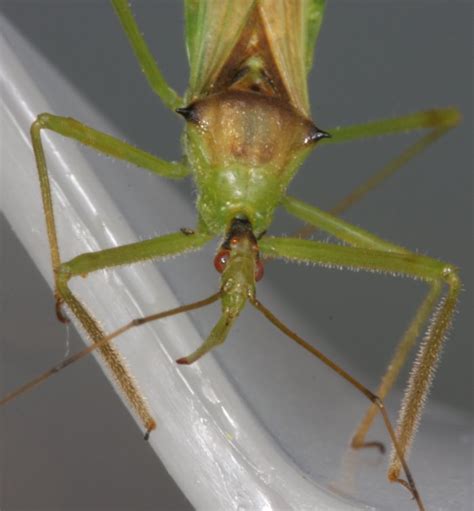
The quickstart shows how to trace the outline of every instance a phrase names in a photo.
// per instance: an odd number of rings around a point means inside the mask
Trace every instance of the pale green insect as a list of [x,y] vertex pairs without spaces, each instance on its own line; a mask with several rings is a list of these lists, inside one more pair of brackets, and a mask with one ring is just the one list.
[[[192,363],[213,346],[222,342],[246,302],[252,303],[280,328],[286,330],[256,299],[255,282],[261,274],[261,256],[280,257],[322,264],[406,274],[432,283],[431,290],[403,341],[410,346],[416,340],[413,331],[425,323],[440,297],[442,284],[447,283],[447,297],[432,331],[430,356],[436,357],[452,314],[459,286],[454,269],[448,265],[409,252],[285,195],[286,188],[301,162],[319,141],[326,143],[427,127],[435,130],[419,145],[418,150],[458,121],[458,113],[453,110],[439,110],[344,129],[328,130],[333,139],[323,141],[325,133],[317,129],[309,119],[309,106],[305,79],[312,60],[312,52],[322,18],[323,2],[279,3],[281,11],[265,2],[187,2],[187,43],[191,66],[191,81],[185,99],[181,100],[167,85],[152,61],[124,2],[113,2],[150,82],[166,104],[172,109],[179,108],[188,121],[185,141],[188,165],[167,163],[74,121],[46,114],[39,117],[32,130],[40,172],[54,268],[57,272],[57,299],[70,307],[96,342],[104,337],[83,307],[68,290],[67,283],[70,277],[90,273],[98,269],[184,251],[201,246],[216,235],[225,236],[225,241],[216,258],[216,264],[222,275],[220,298],[223,305],[222,315],[204,346],[196,352],[180,359],[179,363]],[[199,191],[197,229],[192,233],[178,233],[124,248],[103,251],[92,256],[82,255],[66,263],[60,262],[48,189],[46,167],[42,159],[39,132],[44,127],[83,142],[103,152],[146,167],[165,177],[182,177],[192,172]],[[263,236],[271,221],[274,209],[280,206],[305,221],[334,235],[352,246],[344,247],[289,238],[279,239]],[[398,447],[400,457],[410,444],[423,400],[419,395],[417,400],[406,405]],[[154,422],[134,385],[121,381],[127,395],[148,432],[154,428]],[[431,365],[421,362],[420,382],[411,387],[423,391]],[[121,365],[112,348],[104,345],[102,349],[112,368]],[[354,441],[354,446],[362,446],[372,413]],[[400,469],[396,455],[391,466],[391,479],[397,479]],[[352,382],[369,397],[374,396],[356,382]],[[423,507],[414,485],[409,487]],[[384,388],[377,393],[383,397],[389,388]],[[244,45],[250,39],[253,46]],[[405,355],[396,357],[401,362]],[[309,346],[303,345],[318,356]]]

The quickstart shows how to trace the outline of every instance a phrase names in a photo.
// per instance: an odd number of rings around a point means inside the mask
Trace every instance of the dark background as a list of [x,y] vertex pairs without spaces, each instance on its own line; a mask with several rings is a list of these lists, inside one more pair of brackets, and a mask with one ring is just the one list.
[[[456,105],[463,112],[464,123],[345,215],[348,220],[390,240],[460,266],[465,285],[458,313],[431,396],[464,411],[472,409],[472,68],[472,3],[457,1],[389,2],[347,1],[329,2],[309,87],[314,120],[323,129],[434,107]],[[189,509],[189,505],[137,432],[136,426],[90,359],[62,375],[62,380],[37,391],[47,395],[48,407],[38,403],[35,392],[6,411],[9,436],[15,444],[15,455],[2,464],[2,510],[26,510]],[[178,158],[182,122],[170,115],[147,87],[109,5],[105,2],[19,1],[1,1],[0,11],[53,63],[81,93],[133,143],[166,159]],[[266,279],[288,301],[288,317],[311,319],[335,344],[335,352],[354,362],[358,374],[376,382],[396,340],[424,293],[421,284],[390,278],[313,269],[294,265],[276,264],[268,267]],[[20,342],[28,344],[37,331],[50,342],[64,343],[64,331],[52,315],[50,292],[6,224],[1,224],[3,365],[11,363]],[[400,136],[316,150],[290,186],[290,194],[326,209],[415,138]],[[140,26],[167,79],[179,92],[185,90],[187,70],[183,37],[182,7],[176,2],[133,2]],[[20,366],[30,364],[38,372],[51,364],[37,348],[34,359],[20,360],[14,376],[21,382]],[[245,393],[245,368],[234,368],[222,350],[221,362]],[[278,213],[273,233],[289,233],[299,224]],[[85,387],[77,395],[63,391],[76,375]],[[176,185],[189,202],[194,199],[190,182]],[[74,331],[70,332],[72,346],[81,346]],[[76,430],[64,429],[64,415]],[[130,187],[136,176],[131,172]]]

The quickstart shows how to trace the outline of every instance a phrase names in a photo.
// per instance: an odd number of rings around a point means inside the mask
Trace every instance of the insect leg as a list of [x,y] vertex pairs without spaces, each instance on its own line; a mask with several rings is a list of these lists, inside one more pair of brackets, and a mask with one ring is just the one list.
[[130,8],[128,0],[112,0],[112,4],[127,36],[141,68],[154,92],[158,95],[166,106],[173,111],[180,106],[183,106],[183,100],[167,83],[157,65],[137,25]]
[[338,143],[378,136],[400,133],[406,133],[422,129],[440,129],[447,130],[454,127],[460,122],[461,118],[459,111],[455,108],[445,108],[422,111],[407,115],[393,118],[378,120],[366,123],[343,127],[336,127],[328,130],[332,137],[320,141],[321,145]]
[[73,277],[78,276],[83,276],[101,269],[124,265],[129,265],[138,262],[174,255],[182,254],[188,251],[199,249],[210,240],[213,236],[196,232],[191,236],[179,231],[177,232],[129,244],[94,252],[81,254],[68,261],[61,264],[56,271],[58,279],[66,279],[66,282]]
[[[263,254],[286,259],[307,262],[331,267],[403,275],[416,279],[424,280],[433,286],[409,329],[418,330],[424,322],[424,314],[431,314],[431,320],[413,366],[403,401],[398,421],[397,435],[399,450],[395,444],[396,452],[392,454],[388,475],[389,479],[406,485],[407,483],[399,479],[401,466],[408,452],[421,417],[422,410],[436,370],[447,333],[451,324],[461,287],[461,283],[456,269],[452,266],[425,256],[409,253],[398,253],[381,250],[335,245],[292,238],[275,238],[267,237],[260,240],[259,247]],[[447,290],[441,299],[436,300],[440,295],[439,291],[443,286],[447,286]]]
[[407,249],[385,240],[363,229],[343,220],[312,205],[310,205],[292,197],[287,196],[282,200],[281,205],[288,213],[318,229],[320,229],[341,240],[351,245],[363,248],[368,248],[400,253],[410,253]]
[[[56,284],[56,295],[60,302],[66,304],[80,323],[94,343],[100,342],[106,335],[97,322],[86,308],[70,290],[68,283],[71,278],[79,275],[84,276],[94,271],[115,266],[131,264],[135,262],[176,254],[180,254],[186,251],[199,248],[210,239],[209,236],[197,234],[193,236],[187,236],[179,232],[152,239],[106,250],[80,255],[65,263],[61,263],[55,272]],[[109,344],[103,344],[99,349],[128,400],[142,421],[147,432],[155,428],[155,423],[145,402],[123,360],[114,347]]]
[[[459,112],[453,108],[447,108],[420,112],[402,117],[370,122],[365,124],[343,127],[338,127],[328,130],[332,138],[321,139],[320,144],[339,143],[376,136],[380,136],[399,133],[406,133],[417,130],[430,129],[428,133],[408,146],[405,150],[390,161],[366,181],[357,187],[353,191],[343,198],[328,211],[334,215],[340,215],[397,172],[413,158],[425,150],[460,122],[461,117]],[[313,226],[307,225],[296,232],[295,236],[307,238],[317,229]]]
[[[407,250],[384,240],[364,230],[319,209],[290,197],[286,197],[281,204],[287,211],[308,224],[329,233],[351,245],[385,251],[409,254]],[[441,284],[435,280],[425,298],[418,308],[411,322],[397,344],[395,351],[377,390],[377,394],[381,399],[385,398],[397,380],[398,376],[423,329],[440,298]],[[353,448],[376,447],[383,451],[384,447],[380,442],[372,441],[367,442],[365,438],[377,413],[377,408],[371,405],[357,428],[352,439],[351,444]]]
[[[50,185],[45,156],[40,136],[41,128],[49,128],[59,133],[76,139],[104,153],[119,157],[136,164],[142,164],[162,174],[170,174],[175,178],[183,167],[164,162],[122,143],[107,135],[98,133],[74,120],[42,114],[32,125],[31,134],[38,170],[55,281],[55,295],[59,319],[65,320],[60,311],[60,304],[65,302],[85,329],[92,341],[97,342],[105,336],[98,323],[68,288],[68,280],[75,275],[84,275],[98,269],[169,254],[176,254],[186,250],[202,246],[210,237],[197,233],[192,236],[186,236],[180,232],[173,235],[164,236],[161,240],[157,239],[129,245],[91,254],[84,254],[64,264],[61,261],[56,231]],[[119,353],[111,345],[103,345],[101,352],[117,379],[122,389],[148,431],[154,428],[154,421]]]
[[190,169],[179,162],[168,162],[105,133],[101,132],[74,119],[45,113],[39,115],[32,125],[31,132],[36,158],[39,166],[39,152],[43,152],[40,136],[41,129],[47,129],[77,141],[101,153],[130,163],[137,166],[151,171],[163,177],[178,179],[185,177],[190,173]]
[[[291,214],[303,221],[322,230],[351,245],[363,248],[369,248],[392,252],[410,254],[407,250],[376,236],[371,233],[342,220],[313,206],[309,205],[290,197],[286,197],[281,205]],[[440,297],[441,289],[439,282],[435,281],[431,285],[430,290],[422,303],[419,307],[412,321],[398,343],[392,358],[377,390],[377,395],[383,400],[393,386],[410,352]],[[380,442],[366,442],[365,437],[377,413],[377,407],[371,406],[358,427],[351,443],[354,448],[369,447],[377,447],[381,450],[385,450]]]
[[[377,394],[381,399],[385,398],[395,383],[401,370],[404,366],[408,356],[415,344],[417,339],[421,334],[430,316],[439,302],[442,290],[442,286],[439,281],[434,281],[424,300],[419,306],[414,317],[398,343],[391,359],[377,389]],[[370,406],[357,428],[351,441],[351,446],[355,449],[374,446],[381,448],[382,444],[378,442],[366,441],[365,438],[373,422],[377,413],[377,408],[374,406]]]
[[[52,261],[53,271],[58,271],[60,260],[50,187],[45,156],[40,134],[42,129],[49,129],[63,136],[74,139],[107,155],[115,157],[145,168],[166,177],[173,178],[183,177],[190,171],[184,166],[175,162],[168,162],[160,159],[106,134],[93,129],[73,119],[44,113],[38,116],[31,126],[31,136],[36,160],[40,183]],[[56,292],[58,318],[60,316],[60,298]]]

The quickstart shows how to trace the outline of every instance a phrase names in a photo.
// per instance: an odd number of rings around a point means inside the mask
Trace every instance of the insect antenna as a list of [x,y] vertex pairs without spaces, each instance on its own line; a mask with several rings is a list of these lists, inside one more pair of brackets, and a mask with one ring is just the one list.
[[194,310],[211,304],[218,300],[221,294],[220,291],[205,299],[147,316],[134,319],[81,351],[70,356],[32,380],[21,386],[0,399],[0,407],[39,385],[50,377],[83,358],[92,352],[105,345],[129,330],[135,327],[154,321]]
[[406,481],[398,478],[396,481],[406,488],[412,495],[413,499],[417,502],[420,511],[425,510],[421,497],[416,487],[414,479],[410,471],[397,439],[392,425],[382,400],[338,365],[313,346],[299,336],[282,322],[268,309],[259,301],[255,298],[250,298],[251,304],[271,322],[276,327],[287,336],[299,345],[316,357],[351,384],[369,399],[372,403],[376,405],[380,412],[393,445],[405,473]]

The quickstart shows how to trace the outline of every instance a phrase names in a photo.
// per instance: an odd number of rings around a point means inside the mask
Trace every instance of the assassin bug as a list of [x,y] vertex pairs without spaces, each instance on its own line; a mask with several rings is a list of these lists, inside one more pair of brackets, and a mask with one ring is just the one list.
[[[237,232],[241,233],[246,231],[243,229],[242,228],[243,219],[239,218],[236,219],[240,221],[235,224],[233,233]],[[192,117],[192,112],[189,111],[189,105],[185,105],[187,106],[182,108],[188,108],[187,112],[189,117]],[[254,242],[253,240],[251,244],[254,248],[255,246]],[[229,248],[225,247],[224,246],[224,250],[229,250]],[[229,236],[229,242],[233,238]],[[186,113],[184,110],[183,113]],[[245,78],[245,77],[246,76],[242,77]],[[259,234],[261,233],[256,233]]]

